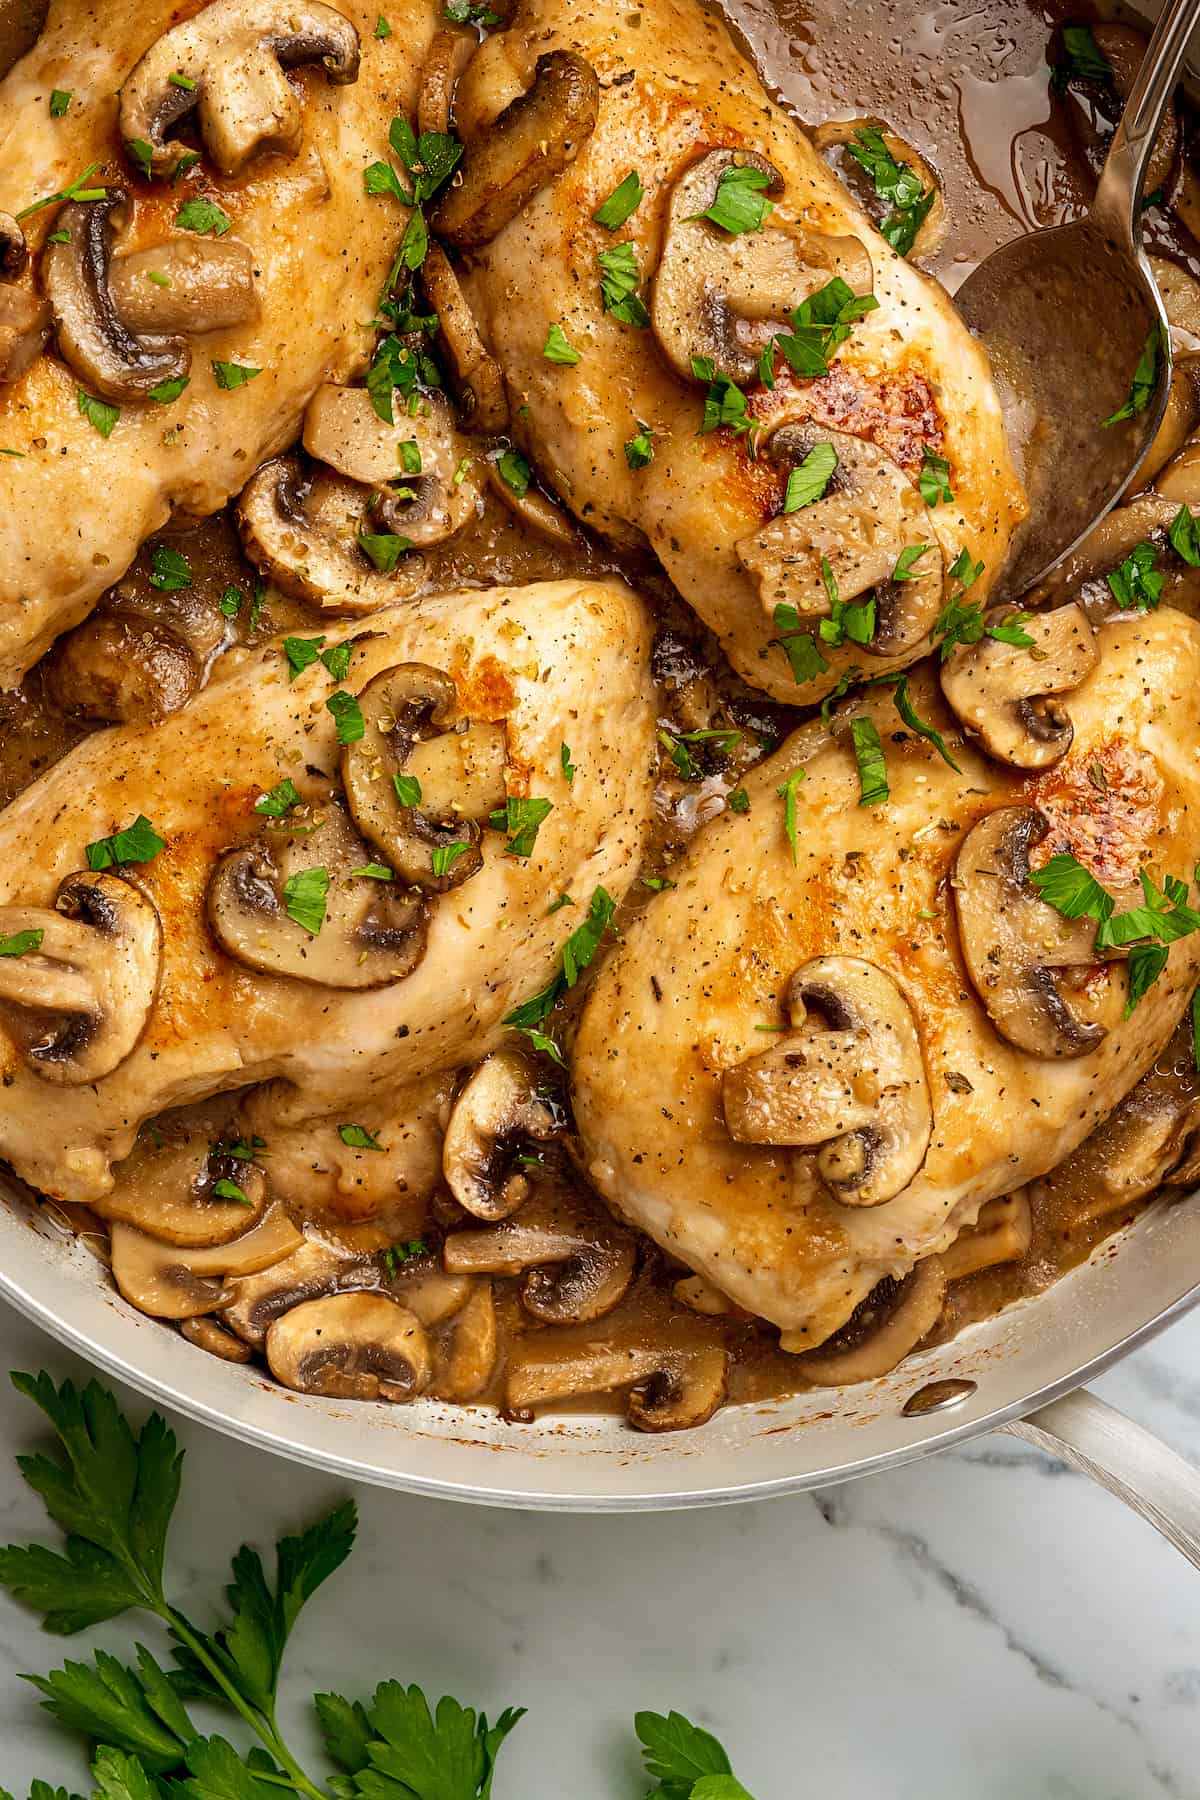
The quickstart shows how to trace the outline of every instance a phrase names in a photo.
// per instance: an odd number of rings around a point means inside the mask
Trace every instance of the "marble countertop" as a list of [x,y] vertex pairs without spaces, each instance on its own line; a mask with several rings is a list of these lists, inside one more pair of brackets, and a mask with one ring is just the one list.
[[[285,1668],[285,1727],[298,1746],[316,1746],[299,1702],[316,1686],[356,1693],[391,1675],[495,1712],[511,1701],[531,1708],[501,1757],[494,1800],[638,1800],[644,1792],[630,1723],[636,1708],[681,1709],[718,1732],[756,1800],[1197,1800],[1200,1795],[1200,1575],[1147,1526],[1089,1483],[1012,1440],[993,1436],[965,1449],[823,1493],[706,1512],[603,1518],[499,1513],[361,1488],[359,1548],[304,1614]],[[345,1486],[175,1418],[189,1460],[173,1542],[173,1583],[199,1619],[243,1536],[265,1547],[342,1496]],[[79,1788],[87,1784],[80,1752],[39,1714],[35,1695],[14,1675],[46,1670],[85,1642],[53,1639],[0,1594],[0,1783],[22,1799],[33,1776]],[[1200,1311],[1103,1378],[1097,1389],[1200,1463]],[[0,1312],[0,1366],[80,1374],[77,1361],[15,1314]],[[0,1531],[9,1542],[44,1535],[41,1508],[8,1461],[0,1465]],[[0,1390],[0,1442],[13,1451],[37,1439],[37,1415],[5,1385]],[[87,1637],[124,1650],[134,1634],[118,1621]]]

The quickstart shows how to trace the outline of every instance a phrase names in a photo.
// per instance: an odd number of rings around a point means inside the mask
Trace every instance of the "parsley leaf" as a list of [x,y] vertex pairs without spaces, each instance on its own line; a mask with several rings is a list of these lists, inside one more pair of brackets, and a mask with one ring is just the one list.
[[798,867],[798,816],[796,790],[806,777],[806,770],[798,769],[790,774],[776,791],[784,801],[784,819],[786,835],[791,847],[793,865]]
[[467,853],[469,846],[466,842],[456,841],[448,844],[435,846],[431,853],[432,872],[435,879],[442,879],[448,875],[461,856]]
[[731,165],[721,171],[713,201],[703,213],[694,216],[707,219],[722,229],[734,235],[762,229],[766,219],[775,208],[764,193],[771,185],[771,177],[752,165]]
[[150,576],[150,585],[163,592],[175,592],[192,588],[192,578],[190,565],[186,556],[169,545],[156,544],[151,553],[152,572]]
[[110,437],[120,417],[121,407],[90,395],[81,389],[77,389],[77,403],[79,412],[85,417],[90,425],[105,439]]
[[42,943],[45,935],[43,930],[34,928],[23,930],[11,935],[0,937],[0,957],[18,958],[38,950]]
[[1087,916],[1101,923],[1110,917],[1114,909],[1114,900],[1072,854],[1064,852],[1051,856],[1042,868],[1031,873],[1028,880],[1045,901],[1064,917],[1071,919]]
[[393,783],[399,804],[403,807],[413,807],[418,805],[423,797],[419,780],[413,776],[398,771],[393,773]]
[[384,15],[380,14],[377,18],[373,33],[374,37],[378,40],[384,40],[392,35],[392,29]]
[[580,353],[567,339],[560,323],[555,322],[550,325],[543,351],[544,358],[552,363],[569,366],[577,365],[580,360]]
[[774,624],[781,635],[771,641],[780,645],[787,656],[794,681],[799,685],[812,681],[828,669],[828,665],[811,633],[802,630],[798,612],[794,607],[781,603],[775,606],[773,614]]
[[180,376],[166,379],[147,391],[147,398],[159,404],[169,404],[176,400],[190,384],[190,376]]
[[639,419],[637,435],[625,442],[623,448],[628,467],[632,470],[643,468],[652,462],[654,457],[654,448],[650,428]]
[[776,350],[782,353],[795,374],[807,380],[828,374],[828,362],[835,349],[849,338],[852,325],[879,305],[874,295],[857,296],[841,277],[836,277],[796,307],[790,315],[791,334],[776,334],[764,348],[759,361],[759,379],[770,388],[774,386],[773,362]]
[[540,827],[553,808],[553,802],[543,798],[522,798],[509,795],[506,800],[505,807],[492,812],[489,817],[489,826],[493,830],[510,834],[505,853],[521,858],[527,858],[532,854]]
[[915,733],[930,742],[944,761],[957,772],[961,772],[959,766],[950,754],[941,733],[919,717],[915,710],[909,693],[908,676],[902,673],[876,678],[872,685],[891,684],[893,692],[893,700],[896,710],[904,724]]
[[[504,1016],[503,1023],[529,1036],[534,1048],[545,1051],[554,1041],[533,1030],[546,1019],[568,989],[576,984],[579,974],[589,966],[616,911],[616,903],[603,887],[598,886],[592,894],[587,917],[565,942],[561,954],[561,969],[544,988]],[[548,1052],[561,1062],[561,1056],[555,1044]]]
[[217,203],[204,198],[193,198],[182,203],[177,212],[174,223],[178,228],[202,235],[210,233],[218,237],[225,235],[231,228],[231,219]]
[[694,1725],[675,1710],[666,1716],[643,1710],[635,1715],[635,1730],[642,1747],[647,1773],[660,1784],[648,1800],[693,1800],[752,1800],[746,1790],[736,1781],[725,1749],[712,1734]]
[[570,747],[564,741],[560,747],[560,765],[563,776],[569,786],[573,786],[577,769],[572,760]]
[[44,1709],[65,1728],[78,1731],[116,1751],[135,1755],[152,1776],[176,1769],[185,1747],[197,1734],[166,1673],[143,1646],[137,1646],[138,1670],[124,1665],[103,1650],[94,1652],[94,1665],[69,1661],[44,1677],[25,1677],[44,1697]]
[[786,515],[822,498],[838,464],[837,454],[832,444],[822,441],[814,445],[801,462],[789,472],[783,508]]
[[1160,362],[1167,350],[1163,329],[1157,321],[1149,332],[1135,368],[1127,398],[1118,409],[1101,421],[1102,428],[1108,428],[1122,421],[1131,419],[1143,412],[1152,399],[1158,383]]
[[694,356],[690,359],[692,372],[697,380],[708,383],[699,435],[704,435],[725,426],[737,432],[748,432],[754,428],[755,421],[749,416],[745,394],[725,371],[717,368],[710,357]]
[[287,916],[314,937],[319,935],[325,919],[330,878],[329,870],[319,866],[300,870],[287,879],[284,885],[284,908]]
[[632,241],[626,241],[598,253],[597,260],[600,271],[600,289],[603,309],[621,322],[642,329],[650,325],[649,312],[636,291],[640,278],[635,247]]
[[910,253],[918,233],[936,197],[936,188],[924,189],[920,177],[911,165],[895,158],[888,149],[881,131],[876,127],[869,126],[857,131],[847,150],[870,176],[878,197],[888,203],[892,209],[880,225],[880,233],[899,255],[906,256]]
[[750,798],[745,788],[738,788],[726,794],[726,804],[731,812],[738,814],[747,814],[751,809]]
[[86,845],[86,859],[89,870],[102,870],[109,867],[134,863],[143,864],[152,860],[165,848],[165,842],[144,815],[138,815],[133,824],[107,837]]
[[281,818],[301,803],[301,796],[290,778],[285,778],[263,795],[255,802],[254,811],[258,814],[274,818]]
[[488,1800],[491,1793],[496,1759],[503,1742],[524,1715],[523,1709],[507,1709],[494,1724],[450,1697],[441,1698],[432,1713],[421,1688],[390,1681],[379,1685],[366,1709],[334,1695],[317,1696],[317,1704],[328,1747],[351,1775],[348,1791],[369,1800]]
[[919,490],[927,507],[931,508],[941,503],[952,503],[954,497],[949,484],[950,466],[948,460],[935,454],[926,447],[923,453],[922,467],[918,479]]
[[1088,80],[1109,83],[1113,78],[1112,67],[1099,48],[1089,25],[1064,25],[1061,35],[1065,56],[1055,70],[1066,79]]
[[515,450],[510,447],[502,451],[496,460],[496,467],[501,477],[509,488],[519,497],[523,497],[531,484],[531,469],[527,460]]
[[383,1152],[384,1147],[366,1127],[355,1123],[344,1123],[337,1127],[338,1135],[342,1142],[349,1147]]
[[402,555],[412,547],[412,541],[407,537],[393,533],[369,533],[360,529],[357,543],[380,574],[390,574],[396,569]]
[[60,118],[66,115],[73,97],[73,91],[53,89],[49,99],[49,112],[51,117]]
[[848,639],[861,645],[869,644],[874,637],[877,619],[877,605],[874,593],[870,592],[865,601],[845,602],[841,600],[835,576],[827,557],[821,556],[821,574],[830,605],[830,615],[818,622],[818,635],[822,643],[837,647]]
[[639,206],[645,194],[637,172],[631,171],[622,180],[592,216],[594,221],[610,232],[618,230]]
[[886,803],[890,796],[885,760],[878,731],[872,720],[858,716],[851,721],[850,728],[860,785],[860,806],[874,806]]
[[1165,576],[1155,569],[1156,553],[1154,545],[1144,540],[1136,544],[1119,566],[1108,573],[1107,582],[1118,607],[1123,610],[1135,607],[1144,610],[1157,608],[1161,600]]
[[932,547],[928,544],[905,545],[902,549],[892,573],[892,581],[902,581],[920,578],[915,567],[916,563],[923,558]]
[[1200,566],[1200,532],[1197,527],[1197,517],[1183,504],[1167,529],[1170,545],[1185,563],[1193,567]]
[[344,745],[360,741],[365,734],[365,724],[359,701],[356,696],[343,689],[338,689],[325,700],[325,707],[335,718],[337,742]]
[[235,390],[247,384],[261,374],[261,368],[228,361],[212,359],[210,364],[218,389],[225,391]]
[[307,639],[296,637],[284,637],[283,648],[289,666],[289,685],[306,669],[317,662],[326,640],[323,636],[312,639]]

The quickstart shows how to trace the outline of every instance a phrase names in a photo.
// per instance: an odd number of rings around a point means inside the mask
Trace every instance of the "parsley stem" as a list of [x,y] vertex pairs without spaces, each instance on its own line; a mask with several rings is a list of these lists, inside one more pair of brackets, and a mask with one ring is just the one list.
[[208,1650],[202,1637],[194,1631],[182,1614],[168,1605],[160,1614],[172,1632],[203,1666],[230,1704],[243,1718],[287,1773],[291,1787],[311,1800],[328,1800],[327,1794],[309,1779],[284,1744],[272,1713],[261,1713],[243,1697]]

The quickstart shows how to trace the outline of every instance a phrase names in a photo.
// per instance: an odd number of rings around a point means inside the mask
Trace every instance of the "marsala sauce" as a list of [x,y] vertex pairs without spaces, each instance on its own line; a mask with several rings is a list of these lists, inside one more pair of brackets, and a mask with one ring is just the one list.
[[[940,177],[947,205],[947,238],[927,266],[953,289],[994,246],[1029,229],[1058,222],[1083,210],[1090,188],[1087,160],[1067,113],[1084,102],[1051,94],[1047,53],[1057,24],[1094,13],[1086,6],[991,0],[730,0],[723,9],[772,88],[806,122],[876,114],[918,150]],[[741,747],[701,783],[681,783],[665,754],[662,760],[657,829],[644,870],[657,875],[719,804],[718,795],[802,716],[752,693],[733,677],[656,568],[624,563],[596,544],[566,550],[528,532],[491,496],[480,523],[428,556],[430,588],[502,584],[623,569],[655,604],[661,623],[657,660],[664,725],[691,730],[718,714],[746,728]],[[1132,1214],[1133,1206],[1085,1219],[1090,1194],[1066,1179],[1035,1203],[1033,1241],[1026,1257],[953,1283],[937,1337],[945,1337],[1010,1302],[1042,1290]],[[671,1299],[671,1284],[685,1273],[648,1245],[643,1271],[619,1310],[590,1328],[567,1328],[565,1336],[636,1339],[640,1331],[668,1321],[704,1339],[718,1333],[735,1353],[730,1399],[763,1401],[801,1386],[795,1360],[778,1351],[772,1331],[743,1319],[701,1319]],[[270,593],[251,636],[247,624],[255,574],[242,559],[227,515],[174,536],[192,566],[193,585],[185,604],[206,612],[222,646],[263,641],[283,630],[328,631],[330,624],[300,603]],[[46,668],[38,667],[15,694],[0,697],[0,804],[6,804],[92,727],[59,711],[46,694]],[[150,587],[148,547],[101,607],[171,624],[180,600]],[[1153,1080],[1183,1107],[1200,1092],[1183,1035],[1177,1035],[1157,1065]],[[1147,214],[1148,243],[1200,273],[1200,248],[1175,217],[1158,207]],[[392,1238],[399,1215],[342,1229],[326,1212],[315,1225],[361,1254],[384,1247]],[[501,1339],[538,1329],[521,1311],[514,1282],[496,1281]],[[218,598],[229,585],[240,586],[248,600],[234,621],[221,620]],[[542,1182],[550,1187],[575,1181],[564,1155],[553,1150]],[[1200,220],[1200,201],[1189,173],[1183,183],[1183,215]],[[650,892],[636,885],[626,910],[649,901]],[[502,1356],[489,1397],[499,1402]],[[406,1229],[420,1225],[409,1206]],[[17,2],[30,15],[37,0]],[[436,1217],[426,1227],[436,1243]]]

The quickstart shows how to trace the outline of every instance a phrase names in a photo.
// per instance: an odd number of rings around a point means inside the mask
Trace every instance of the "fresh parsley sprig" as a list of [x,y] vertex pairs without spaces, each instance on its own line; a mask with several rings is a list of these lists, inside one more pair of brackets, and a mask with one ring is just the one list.
[[936,187],[925,189],[920,177],[912,165],[896,158],[889,150],[881,130],[868,126],[858,131],[847,147],[849,153],[869,175],[877,194],[891,209],[880,224],[880,233],[898,254],[905,257],[910,254],[920,229],[936,199]]

